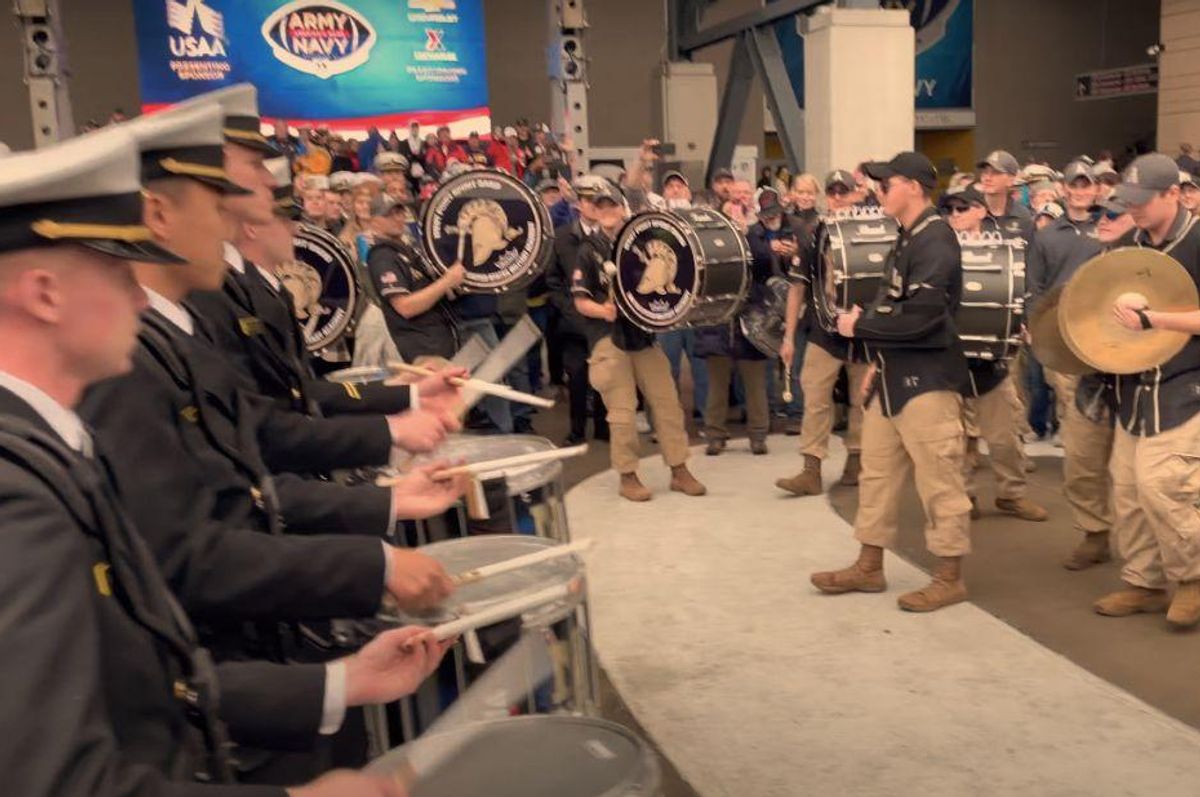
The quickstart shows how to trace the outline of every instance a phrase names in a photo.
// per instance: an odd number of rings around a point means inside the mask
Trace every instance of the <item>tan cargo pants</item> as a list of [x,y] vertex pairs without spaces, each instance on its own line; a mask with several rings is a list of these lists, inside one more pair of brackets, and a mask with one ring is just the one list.
[[1120,428],[1116,429],[1111,464],[1117,547],[1123,562],[1122,579],[1132,585],[1155,589],[1165,588],[1168,584],[1200,580],[1200,510],[1196,506],[1200,491],[1200,414],[1182,425],[1152,437],[1135,436]]
[[888,418],[883,415],[880,400],[873,401],[864,414],[862,442],[862,468],[859,487],[859,506],[855,521],[855,537],[863,544],[889,548],[894,546],[899,530],[900,503],[911,471],[926,516],[925,535],[928,550],[939,557],[965,556],[970,550],[969,524],[970,502],[966,492],[963,471],[965,441],[962,420],[962,397],[946,390],[923,394],[909,401],[898,416]]
[[851,453],[860,453],[863,421],[863,412],[860,402],[860,386],[869,366],[864,363],[848,363],[835,357],[817,344],[807,343],[799,379],[804,402],[804,412],[801,428],[800,451],[801,455],[811,455],[823,460],[827,457],[829,440],[834,426],[833,392],[841,369],[844,365],[848,369],[849,390],[851,403],[846,441],[847,450]]
[[1107,531],[1113,527],[1112,488],[1109,466],[1113,448],[1113,431],[1109,423],[1096,423],[1089,420],[1076,408],[1075,399],[1078,377],[1057,373],[1046,367],[1045,372],[1047,381],[1055,391],[1061,438],[1064,446],[1064,493],[1071,507],[1075,528],[1088,533]]
[[[1024,497],[1027,487],[1025,467],[1026,458],[1019,434],[1019,417],[1022,410],[1011,373],[1005,380],[983,396],[965,399],[964,416],[972,419],[977,429],[977,436],[987,442],[989,461],[997,482],[997,497],[1003,499],[1016,499]],[[973,496],[977,494],[977,480],[974,469],[964,462],[967,493]]]
[[657,345],[635,352],[626,352],[617,348],[609,336],[598,342],[588,360],[589,383],[601,394],[607,410],[607,418],[610,428],[610,450],[612,467],[621,475],[636,472],[640,456],[640,443],[636,429],[637,393],[640,389],[648,405],[663,458],[667,465],[672,467],[684,464],[688,458],[688,440],[685,428],[683,411],[667,358]]
[[769,413],[766,375],[768,362],[764,360],[734,360],[729,357],[713,356],[705,359],[708,382],[705,416],[706,435],[708,439],[727,439],[729,435],[727,425],[729,388],[734,365],[741,376],[745,394],[748,433],[751,440],[765,439],[769,430]]

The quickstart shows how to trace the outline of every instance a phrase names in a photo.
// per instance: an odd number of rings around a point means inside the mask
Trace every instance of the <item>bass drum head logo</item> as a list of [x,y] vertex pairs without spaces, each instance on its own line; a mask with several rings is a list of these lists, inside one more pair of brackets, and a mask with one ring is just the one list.
[[299,228],[293,242],[295,259],[280,265],[278,276],[293,297],[297,319],[303,331],[307,349],[314,352],[325,348],[337,341],[347,332],[354,318],[358,299],[358,288],[354,276],[354,265],[341,241],[327,232],[304,224]]
[[618,297],[630,320],[640,327],[651,329],[665,329],[679,325],[684,321],[694,301],[697,284],[697,271],[694,248],[690,242],[683,222],[670,215],[661,213],[646,213],[632,219],[620,233],[616,243],[617,289]]
[[427,257],[443,272],[461,260],[466,270],[464,289],[476,293],[496,293],[520,289],[540,273],[549,250],[547,245],[548,217],[538,198],[522,184],[506,174],[490,171],[470,171],[446,181],[431,198],[422,219],[423,244]]
[[325,79],[348,72],[366,63],[377,40],[376,31],[366,18],[353,9],[334,0],[295,0],[278,9],[263,22],[262,34],[278,60],[294,69]]

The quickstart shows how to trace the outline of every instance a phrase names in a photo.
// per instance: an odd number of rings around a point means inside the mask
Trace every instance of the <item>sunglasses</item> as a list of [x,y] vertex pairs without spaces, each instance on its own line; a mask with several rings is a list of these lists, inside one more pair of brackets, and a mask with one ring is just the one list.
[[1108,209],[1104,209],[1101,214],[1101,218],[1107,221],[1114,221],[1126,215],[1126,211],[1119,211]]
[[826,195],[831,196],[837,196],[839,197],[848,195],[851,193],[851,189],[839,185],[827,189]]
[[970,206],[961,204],[947,205],[943,210],[943,215],[953,215],[964,214],[970,210]]

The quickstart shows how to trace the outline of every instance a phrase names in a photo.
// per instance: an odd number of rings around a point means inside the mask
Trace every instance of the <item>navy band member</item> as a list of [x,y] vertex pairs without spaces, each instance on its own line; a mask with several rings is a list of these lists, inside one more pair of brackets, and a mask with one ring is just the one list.
[[[290,294],[278,287],[270,274],[243,258],[237,247],[245,242],[246,228],[240,227],[224,252],[230,267],[219,291],[200,292],[191,298],[192,304],[209,323],[219,347],[262,394],[300,412],[332,415],[348,413],[396,413],[410,407],[409,388],[380,385],[348,386],[316,378],[300,333]],[[241,133],[246,121],[259,118],[254,86],[241,84],[197,97],[182,107],[194,107],[198,104],[220,104],[224,114],[224,145],[221,163],[236,183],[253,191],[250,197],[226,200],[226,209],[242,224],[265,224],[271,220],[267,198],[277,180],[266,167],[273,148]],[[384,418],[376,418],[374,434],[383,434]],[[425,385],[428,400],[431,385]]]
[[1020,237],[1028,243],[1032,240],[1034,228],[1031,211],[1012,197],[1014,182],[1020,170],[1019,165],[1014,156],[1004,150],[995,150],[978,163],[981,190],[986,199],[988,209],[998,228],[1005,236]]
[[[1064,493],[1070,505],[1075,528],[1083,534],[1082,540],[1063,563],[1069,570],[1081,570],[1109,560],[1109,532],[1113,528],[1112,489],[1108,466],[1113,446],[1112,424],[1108,418],[1090,419],[1080,411],[1076,397],[1080,378],[1045,368],[1046,381],[1054,390],[1064,452]],[[1036,234],[1027,254],[1026,271],[1028,296],[1027,313],[1032,312],[1046,293],[1067,281],[1083,263],[1101,252],[1096,232],[1096,217],[1092,209],[1098,197],[1099,185],[1090,167],[1082,161],[1074,161],[1064,171],[1065,214]]]
[[[805,463],[803,471],[794,476],[777,480],[775,486],[797,495],[817,495],[823,491],[821,464],[828,454],[828,444],[835,424],[833,395],[842,368],[846,369],[851,387],[849,417],[845,442],[848,454],[840,483],[845,487],[859,484],[862,418],[861,398],[853,386],[861,383],[868,372],[861,353],[850,341],[823,328],[813,312],[809,312],[806,345],[799,379],[804,405],[799,447]],[[791,283],[786,314],[786,327],[780,357],[787,363],[794,354],[794,336],[806,293],[812,290],[812,267],[820,253],[813,248],[817,241],[810,238],[799,254],[789,257],[792,265],[787,275]],[[826,211],[832,215],[855,206],[857,186],[853,173],[837,168],[825,178]]]
[[839,333],[862,341],[872,364],[871,387],[855,385],[855,389],[878,391],[866,401],[863,435],[863,468],[854,534],[862,545],[858,560],[845,570],[813,574],[812,582],[821,591],[834,594],[855,591],[878,592],[886,589],[883,568],[883,549],[894,545],[899,531],[900,503],[911,471],[926,515],[926,547],[939,558],[931,584],[899,598],[901,609],[929,612],[967,599],[960,561],[969,551],[969,503],[962,470],[965,443],[962,422],[962,391],[967,381],[966,361],[953,320],[962,295],[961,253],[957,237],[931,206],[930,196],[937,184],[936,170],[924,155],[903,151],[889,162],[866,164],[867,174],[881,183],[885,211],[899,222],[902,231],[888,260],[880,292],[868,309],[856,308],[838,317]]
[[[1023,411],[1008,361],[968,358],[970,388],[965,407],[968,421],[976,426],[978,436],[987,442],[989,463],[997,481],[996,508],[1027,521],[1045,521],[1048,517],[1047,509],[1027,498],[1026,459],[1019,433]],[[979,236],[986,230],[990,220],[983,195],[971,185],[956,191],[947,191],[939,203],[939,208],[953,230],[961,235]],[[972,516],[977,517],[979,513],[973,466],[967,461],[966,466],[967,489],[972,501]],[[972,449],[968,445],[968,460]]]
[[[1200,467],[1200,311],[1179,312],[1159,311],[1126,294],[1113,309],[1118,320],[1128,329],[1168,329],[1193,335],[1184,349],[1159,367],[1140,374],[1115,377],[1118,415],[1111,465],[1115,520],[1125,588],[1096,602],[1096,612],[1112,616],[1167,610],[1167,622],[1181,629],[1200,624],[1200,510],[1196,506]],[[1200,223],[1179,203],[1178,168],[1168,156],[1155,153],[1138,158],[1128,169],[1113,198],[1127,207],[1138,230],[1133,244],[1165,253],[1180,262],[1200,288]],[[1167,591],[1175,586],[1173,598]]]
[[599,220],[599,229],[581,243],[571,285],[575,310],[584,318],[584,329],[591,352],[588,362],[588,382],[602,395],[608,414],[612,468],[620,475],[620,495],[630,501],[648,501],[652,492],[641,483],[637,475],[639,442],[635,421],[638,389],[642,392],[649,407],[665,463],[672,469],[670,489],[692,496],[704,495],[706,490],[687,469],[688,443],[680,401],[668,362],[652,333],[642,331],[620,315],[611,294],[611,278],[604,265],[611,260],[612,243],[625,219],[623,200],[617,188],[603,177],[585,175],[576,182],[575,189],[581,204],[588,204],[588,215]]
[[398,351],[410,363],[422,357],[451,359],[462,344],[457,316],[448,299],[465,278],[465,267],[457,262],[440,276],[436,274],[408,234],[404,207],[387,198],[379,198],[372,202],[372,224],[376,240],[367,256],[367,270],[376,293],[381,299],[385,322]]
[[119,128],[90,135],[37,153],[6,158],[0,181],[0,328],[7,345],[0,352],[0,540],[4,561],[23,563],[0,571],[0,664],[6,687],[0,695],[0,733],[8,742],[0,753],[6,792],[27,797],[113,797],[143,795],[279,797],[331,797],[390,793],[388,784],[354,773],[339,773],[295,789],[232,785],[226,736],[283,745],[315,736],[326,705],[385,701],[410,692],[431,670],[443,652],[426,632],[401,628],[336,667],[280,667],[251,661],[214,667],[198,646],[191,624],[171,594],[147,546],[126,515],[102,450],[72,408],[89,383],[128,370],[144,295],[134,280],[130,261],[176,263],[180,260],[154,244],[141,220],[137,150],[133,140]]

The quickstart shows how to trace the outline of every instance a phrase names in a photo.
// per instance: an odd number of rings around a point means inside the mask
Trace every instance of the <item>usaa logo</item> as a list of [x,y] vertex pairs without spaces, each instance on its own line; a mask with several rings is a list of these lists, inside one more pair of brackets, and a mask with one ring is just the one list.
[[348,72],[366,63],[377,40],[377,34],[370,22],[358,12],[334,0],[311,2],[307,0],[295,0],[278,9],[263,23],[262,34],[277,59],[291,68],[325,79]]
[[224,21],[221,13],[204,5],[203,0],[166,0],[166,13],[168,25],[170,29],[169,42],[171,53],[175,58],[227,57],[227,52],[224,43]]

